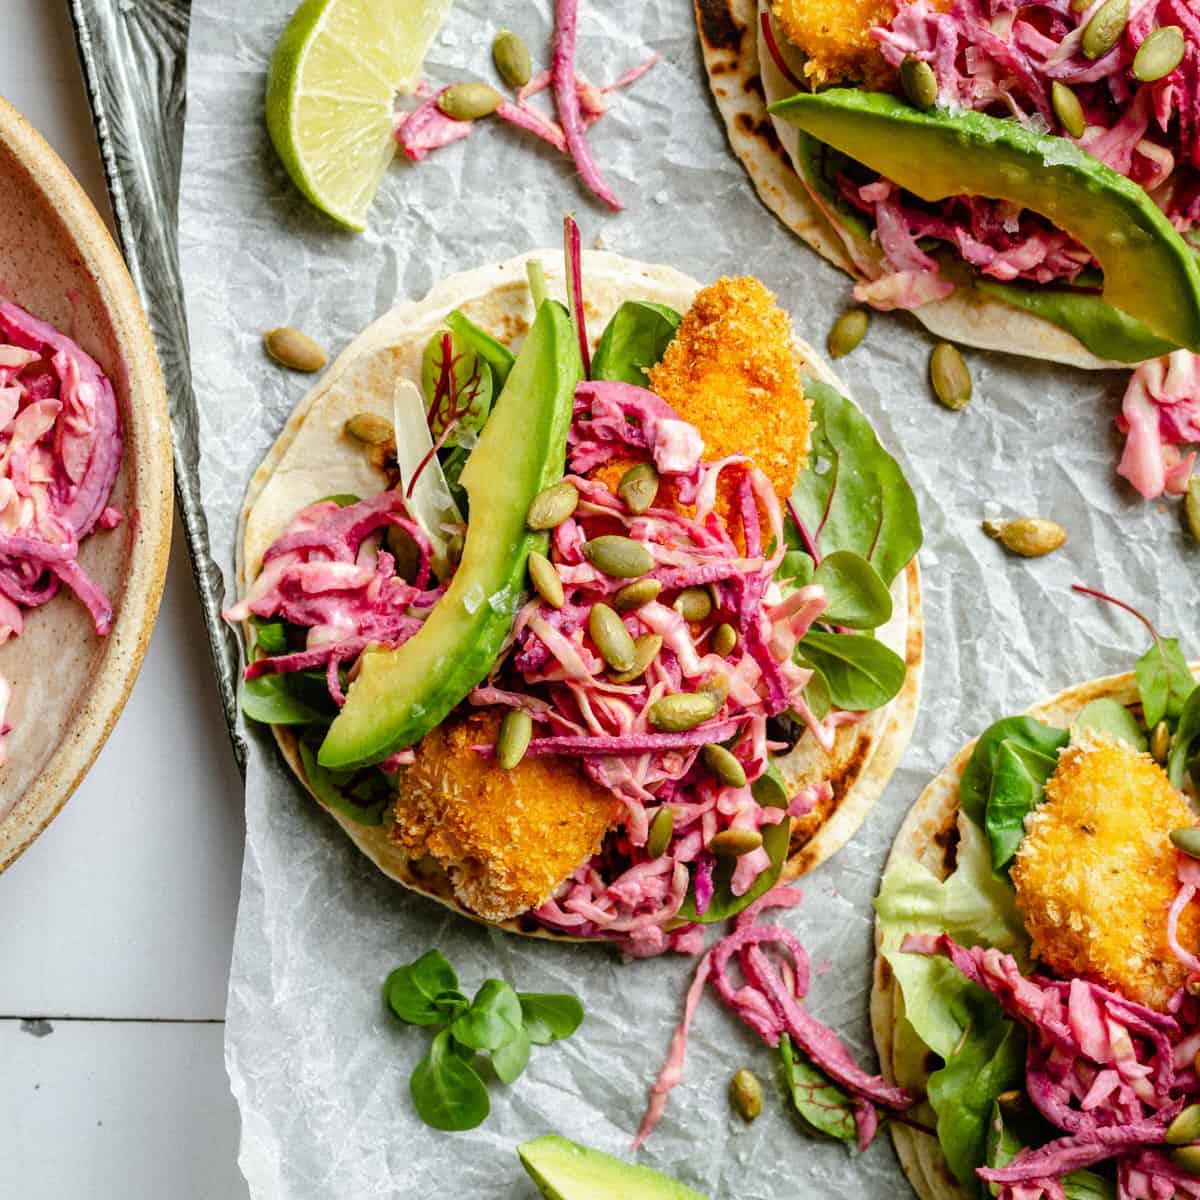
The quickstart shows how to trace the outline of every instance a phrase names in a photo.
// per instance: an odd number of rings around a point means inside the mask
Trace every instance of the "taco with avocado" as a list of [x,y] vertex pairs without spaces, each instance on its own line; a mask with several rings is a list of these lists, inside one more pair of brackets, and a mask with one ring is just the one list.
[[1200,1045],[1200,913],[1195,902],[1200,879],[1200,837],[1193,800],[1199,767],[1200,691],[1176,641],[1157,635],[1133,672],[1077,686],[1021,714],[1002,718],[959,753],[921,795],[900,830],[877,897],[877,951],[870,1018],[885,1077],[923,1096],[910,1125],[891,1128],[901,1164],[923,1200],[992,1194],[1005,1200],[1187,1197],[1200,1195],[1200,1082],[1194,1061]]
[[271,728],[295,775],[384,873],[468,916],[526,934],[612,941],[636,955],[700,947],[700,925],[737,913],[780,879],[808,870],[842,845],[863,820],[895,767],[914,720],[922,662],[917,505],[898,465],[757,279],[721,279],[705,289],[676,271],[597,252],[580,255],[573,222],[564,268],[530,255],[447,279],[421,301],[400,306],[361,334],[293,415],[251,484],[243,513],[238,568],[241,597],[225,616],[244,627],[248,652],[242,711]]

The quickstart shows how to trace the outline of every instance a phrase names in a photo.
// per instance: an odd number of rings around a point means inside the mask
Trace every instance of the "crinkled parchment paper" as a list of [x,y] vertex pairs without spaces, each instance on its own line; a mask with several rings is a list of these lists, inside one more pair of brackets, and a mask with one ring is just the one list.
[[[255,1196],[297,1200],[407,1196],[531,1196],[512,1147],[547,1130],[625,1154],[671,1035],[693,963],[676,957],[627,964],[603,946],[562,948],[499,935],[449,915],[381,878],[285,773],[268,736],[248,728],[247,845],[229,1001],[226,1058],[245,1126],[241,1161]],[[584,197],[567,162],[520,133],[495,124],[413,166],[398,160],[385,183],[364,236],[340,233],[303,203],[275,161],[261,115],[266,64],[294,0],[194,0],[180,235],[203,449],[200,480],[217,564],[232,580],[236,515],[250,475],[307,384],[267,362],[260,345],[265,327],[293,324],[337,351],[393,302],[420,296],[443,275],[557,241],[563,209],[577,209],[588,242],[710,279],[720,273],[756,273],[776,290],[804,336],[821,345],[834,315],[849,302],[849,282],[771,219],[728,148],[702,74],[689,0],[583,0],[579,62],[590,79],[607,82],[657,48],[665,61],[615,103],[590,135],[600,163],[629,208],[615,217]],[[847,385],[906,468],[923,508],[928,663],[922,713],[904,766],[854,842],[804,883],[807,903],[787,916],[821,967],[810,1006],[873,1063],[866,1022],[873,896],[888,844],[910,802],[952,751],[991,720],[1079,680],[1129,667],[1147,639],[1135,621],[1067,591],[1077,578],[1134,600],[1197,653],[1196,553],[1179,529],[1176,510],[1143,503],[1113,476],[1120,376],[1077,373],[1022,359],[969,354],[977,391],[969,411],[951,414],[931,400],[925,378],[931,341],[909,317],[875,315],[866,344],[839,366]],[[641,1158],[713,1197],[892,1197],[907,1189],[885,1136],[862,1157],[806,1134],[785,1111],[773,1079],[774,1057],[709,996],[696,1021],[685,1078]],[[430,1037],[385,1018],[378,990],[386,972],[434,945],[448,953],[468,989],[497,974],[526,990],[578,992],[588,1009],[585,1024],[566,1044],[535,1049],[529,1070],[513,1087],[492,1086],[492,1116],[472,1134],[434,1134],[415,1118],[407,1082]],[[490,37],[501,24],[517,28],[546,61],[551,4],[457,2],[428,62],[432,79],[488,74]],[[983,515],[1052,515],[1071,530],[1068,547],[1042,562],[1012,560],[978,531]],[[770,1081],[764,1115],[749,1129],[728,1110],[727,1081],[743,1065]]]

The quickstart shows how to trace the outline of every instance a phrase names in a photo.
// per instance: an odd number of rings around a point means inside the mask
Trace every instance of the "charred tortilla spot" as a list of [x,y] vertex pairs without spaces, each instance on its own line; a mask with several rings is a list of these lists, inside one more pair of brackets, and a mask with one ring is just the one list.
[[765,103],[765,91],[760,74],[753,74],[746,78],[743,85],[743,90],[747,93],[753,94],[757,96]]
[[720,49],[736,52],[740,50],[745,27],[734,17],[730,0],[695,0],[695,7],[704,40],[711,49]]
[[819,803],[811,813],[793,823],[789,857],[796,874],[803,874],[817,865],[819,860],[810,844],[822,827],[826,825],[852,790],[876,744],[872,738],[857,742],[852,752],[845,762],[839,764],[829,779],[832,789],[832,796],[827,802]]
[[955,870],[957,862],[957,851],[960,840],[960,834],[957,823],[957,814],[953,813],[947,823],[935,834],[934,841],[941,851],[941,864],[942,878],[946,878]]

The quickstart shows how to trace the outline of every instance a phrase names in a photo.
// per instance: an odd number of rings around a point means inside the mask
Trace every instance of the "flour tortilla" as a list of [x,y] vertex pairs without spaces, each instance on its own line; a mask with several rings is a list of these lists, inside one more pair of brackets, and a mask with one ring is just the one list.
[[[297,408],[251,480],[240,522],[237,557],[237,585],[242,595],[259,572],[264,554],[300,508],[330,494],[374,495],[386,486],[385,476],[370,465],[360,445],[343,436],[344,421],[357,413],[371,412],[391,421],[393,386],[398,375],[419,381],[423,349],[454,308],[505,344],[523,338],[534,316],[526,279],[526,261],[541,258],[551,297],[566,297],[560,251],[544,250],[448,278],[419,302],[402,304],[375,322],[348,346]],[[839,728],[834,749],[827,756],[807,736],[798,749],[777,763],[793,788],[828,778],[834,787],[831,799],[795,825],[785,878],[795,878],[830,856],[852,836],[884,789],[908,743],[915,718],[921,682],[924,643],[918,567],[915,559],[893,584],[894,617],[877,635],[907,661],[905,687],[891,704],[855,725]],[[670,268],[643,264],[604,252],[583,253],[587,322],[594,344],[621,302],[632,299],[652,301],[686,312],[701,284]],[[328,810],[360,849],[389,877],[473,919],[481,920],[458,903],[446,873],[430,859],[416,859],[387,839],[386,826],[364,826],[333,810]],[[826,382],[845,394],[844,386],[808,345],[796,339],[796,352],[805,376]],[[307,786],[295,731],[281,726],[273,730],[281,751],[298,778]],[[513,920],[496,924],[513,932],[530,933]],[[559,937],[539,930],[535,936]]]
[[[851,275],[860,277],[839,235],[811,197],[793,165],[799,133],[792,125],[767,113],[767,104],[790,96],[794,91],[765,50],[759,55],[759,14],[767,9],[769,0],[693,0],[705,65],[712,91],[735,153],[744,164],[765,205],[812,248]],[[984,349],[1021,355],[1088,369],[1128,368],[1127,364],[1106,361],[1091,353],[1077,339],[1059,327],[973,289],[960,287],[947,299],[922,306],[913,313],[937,338]]]
[[[920,863],[942,880],[954,870],[958,833],[960,780],[975,747],[974,741],[956,754],[947,767],[925,788],[901,826],[884,871],[909,858]],[[884,1077],[923,1094],[930,1070],[926,1054],[913,1055],[914,1036],[903,1027],[903,1000],[888,964],[880,952],[882,932],[876,923],[876,949],[869,1017]],[[892,1121],[891,1134],[903,1169],[922,1200],[966,1200],[967,1195],[950,1171],[936,1138]],[[1096,699],[1109,698],[1129,708],[1141,702],[1133,672],[1079,684],[1029,709],[1028,715],[1060,728],[1068,728],[1085,705]],[[1194,675],[1200,667],[1193,663]]]

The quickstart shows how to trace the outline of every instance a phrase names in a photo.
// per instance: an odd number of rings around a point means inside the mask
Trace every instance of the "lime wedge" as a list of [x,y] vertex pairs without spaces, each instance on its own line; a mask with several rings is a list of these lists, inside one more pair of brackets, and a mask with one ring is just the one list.
[[397,92],[416,89],[424,57],[450,6],[451,0],[306,0],[295,13],[277,44],[268,76],[266,115],[271,138],[289,175],[306,197],[329,217],[355,230],[362,231],[371,203],[395,151],[393,104]]

